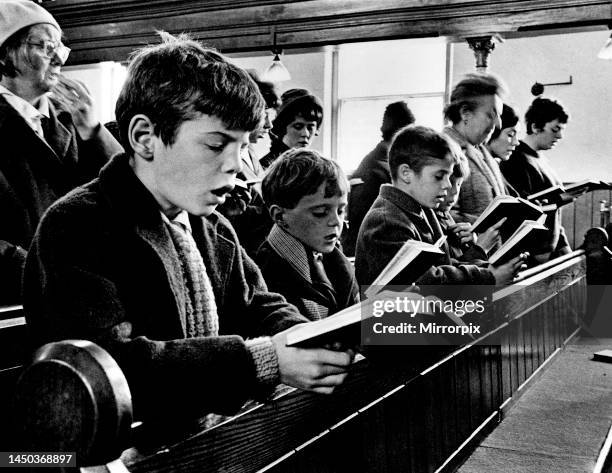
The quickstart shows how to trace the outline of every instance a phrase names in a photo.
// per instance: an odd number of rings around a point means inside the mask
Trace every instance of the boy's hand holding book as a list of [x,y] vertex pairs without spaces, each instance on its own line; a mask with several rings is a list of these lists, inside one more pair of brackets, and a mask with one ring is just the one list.
[[489,265],[488,269],[493,273],[496,281],[496,285],[501,286],[511,284],[519,273],[527,268],[526,261],[530,253],[525,252],[518,255],[518,256],[499,266]]
[[454,234],[457,238],[462,246],[474,243],[476,239],[475,235],[471,229],[471,224],[467,222],[457,222],[447,228],[448,230]]
[[354,351],[346,348],[342,351],[323,348],[303,348],[287,346],[287,333],[299,327],[299,325],[272,336],[272,340],[277,356],[281,383],[302,389],[324,394],[331,394],[336,386],[341,385],[348,373],[349,368],[355,355]]
[[484,249],[487,254],[495,247],[501,244],[500,228],[506,221],[508,217],[504,217],[488,229],[477,236],[476,241],[479,246]]

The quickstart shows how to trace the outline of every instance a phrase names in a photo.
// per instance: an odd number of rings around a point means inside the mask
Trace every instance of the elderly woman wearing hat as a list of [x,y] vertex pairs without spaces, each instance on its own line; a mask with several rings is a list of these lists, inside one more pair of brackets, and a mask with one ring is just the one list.
[[496,196],[508,194],[507,189],[498,165],[496,161],[484,145],[488,140],[495,128],[501,126],[500,117],[503,105],[502,98],[505,88],[501,81],[494,75],[482,73],[473,73],[465,76],[454,88],[451,94],[450,102],[445,108],[445,117],[452,125],[445,128],[443,132],[460,146],[468,160],[470,171],[469,177],[464,181],[460,191],[459,198],[453,212],[453,217],[460,222],[473,222]]
[[272,145],[269,153],[261,159],[260,163],[266,169],[285,151],[292,148],[309,147],[313,139],[318,133],[323,117],[323,108],[320,100],[305,89],[290,89],[282,94],[281,98],[282,104],[274,121],[272,130],[270,134]]
[[[122,150],[120,146],[96,118],[89,93],[82,84],[62,77],[59,72],[70,51],[62,42],[61,28],[51,14],[34,2],[27,0],[1,0],[0,5],[0,141],[2,145],[2,157],[0,164],[0,304],[19,302],[21,272],[26,252],[42,214],[58,198],[73,188],[93,178],[109,157]],[[54,100],[49,100],[48,93],[52,91]]]

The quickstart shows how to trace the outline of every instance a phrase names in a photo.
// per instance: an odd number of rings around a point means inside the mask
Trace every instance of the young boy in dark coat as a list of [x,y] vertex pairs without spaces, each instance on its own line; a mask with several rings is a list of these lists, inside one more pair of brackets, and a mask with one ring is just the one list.
[[348,182],[337,163],[321,156],[315,151],[307,149],[294,149],[286,152],[272,165],[264,179],[262,187],[264,198],[268,205],[274,224],[266,240],[259,249],[256,260],[270,289],[283,295],[312,321],[323,318],[358,302],[359,293],[352,266],[337,245],[342,228],[347,204]]
[[[357,278],[360,284],[371,284],[406,241],[412,239],[434,244],[444,233],[435,215],[435,210],[444,200],[451,186],[450,177],[455,163],[448,141],[438,132],[424,126],[408,126],[396,134],[388,155],[393,184],[386,184],[381,187],[379,196],[366,216],[359,232],[355,265]],[[511,281],[522,266],[523,255],[498,268],[492,267],[485,268],[466,264],[454,264],[450,257],[448,245],[444,244],[444,254],[424,274],[414,274],[407,268],[394,279],[393,283],[404,285],[415,283],[423,285],[454,284],[472,285],[477,284],[505,284]]]
[[26,262],[24,292],[26,319],[38,344],[68,338],[93,340],[111,353],[125,373],[131,390],[136,418],[169,422],[211,413],[235,413],[247,399],[268,395],[279,382],[327,394],[343,381],[351,361],[351,352],[286,347],[286,329],[308,321],[279,295],[268,292],[258,268],[243,250],[229,222],[214,210],[232,189],[250,133],[261,121],[265,103],[248,73],[229,62],[224,56],[186,38],[163,34],[164,43],[139,50],[130,64],[128,76],[117,103],[116,114],[126,154],[115,156],[95,180],[67,195],[49,209],[41,221]]

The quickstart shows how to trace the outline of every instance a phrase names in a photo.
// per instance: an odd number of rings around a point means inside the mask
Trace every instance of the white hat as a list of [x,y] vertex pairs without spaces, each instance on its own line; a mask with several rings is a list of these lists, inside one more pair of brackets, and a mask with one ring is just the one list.
[[0,0],[0,47],[10,37],[15,33],[21,29],[36,24],[45,23],[53,25],[61,32],[60,26],[50,13],[36,3],[30,0]]

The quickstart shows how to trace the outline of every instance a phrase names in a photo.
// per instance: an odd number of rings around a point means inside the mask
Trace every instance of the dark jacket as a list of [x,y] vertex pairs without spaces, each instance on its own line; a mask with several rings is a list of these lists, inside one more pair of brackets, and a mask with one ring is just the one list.
[[[348,200],[348,217],[349,225],[343,234],[342,239],[342,243],[345,254],[350,256],[354,255],[358,232],[362,222],[367,212],[378,195],[381,185],[387,183],[391,183],[391,178],[387,156],[388,148],[388,144],[381,140],[371,152],[366,155],[355,172],[351,176],[351,188]],[[357,180],[363,181],[360,184]]]
[[[241,214],[230,216],[224,206],[218,208],[219,212],[226,216],[234,228],[238,236],[240,242],[249,256],[254,257],[259,247],[265,240],[273,224],[273,223],[261,194],[258,190],[261,184],[249,187],[249,191],[252,199]],[[263,179],[265,172],[261,166],[259,161],[250,148],[248,157],[243,157],[243,167],[242,172],[238,174],[237,178],[246,181],[257,179]],[[247,158],[251,162],[252,168],[246,161]]]
[[436,210],[435,213],[443,233],[447,236],[447,240],[449,251],[451,258],[460,261],[467,262],[481,266],[488,265],[488,257],[484,249],[475,243],[461,244],[461,242],[455,233],[450,231],[449,227],[455,224],[455,222],[450,212],[443,212]]
[[299,311],[312,320],[319,318],[310,309],[309,301],[328,308],[328,315],[331,315],[352,305],[359,301],[359,290],[352,265],[337,247],[331,253],[323,255],[323,264],[328,278],[334,290],[335,296],[333,301],[308,280],[303,277],[286,258],[282,257],[266,240],[260,248],[255,260],[259,266],[270,290],[281,294],[292,304],[298,307]]
[[[556,176],[551,175],[540,165],[538,153],[522,141],[515,149],[508,160],[501,163],[500,168],[505,178],[522,198],[561,183]],[[551,231],[549,240],[538,250],[534,251],[535,254],[542,252],[551,252],[551,259],[565,252],[571,250],[561,220],[561,209],[548,213],[545,224]]]
[[[359,232],[356,251],[355,268],[358,282],[362,285],[371,284],[407,240],[417,240],[433,243],[442,236],[442,230],[432,209],[423,209],[411,196],[391,185],[386,184],[381,187],[379,196],[375,201],[365,218]],[[412,274],[408,268],[397,275],[392,284],[409,285],[413,283],[425,285],[454,284],[496,284],[492,273],[487,269],[472,265],[454,265],[450,257],[447,245],[444,245],[445,252],[431,268],[422,274]]]
[[46,142],[39,137],[19,114],[4,98],[0,96],[0,140],[2,147],[0,154],[0,213],[2,220],[0,227],[0,288],[0,303],[18,302],[22,267],[25,260],[25,255],[41,217],[50,205],[73,188],[94,178],[112,155],[122,151],[121,147],[104,127],[100,127],[97,135],[90,140],[84,141],[79,138],[70,114],[55,107],[50,100],[49,107],[50,116],[45,131]]
[[185,338],[185,297],[179,260],[155,199],[134,174],[125,155],[118,155],[102,170],[98,179],[70,193],[50,208],[43,218],[28,255],[24,278],[24,297],[27,322],[38,344],[68,338],[90,339],[107,349],[118,362],[126,376],[132,393],[136,417],[172,417],[178,414],[191,416],[210,412],[227,413],[235,411],[248,399],[259,394],[254,363],[243,338],[272,334],[306,320],[278,294],[268,292],[258,268],[242,249],[233,230],[225,218],[216,212],[206,219],[189,215],[193,236],[201,252],[214,292],[218,312],[220,337]]
[[260,163],[264,170],[268,169],[271,165],[281,154],[290,149],[282,140],[282,139],[271,133],[270,132],[271,146],[270,151],[264,157],[260,159]]

